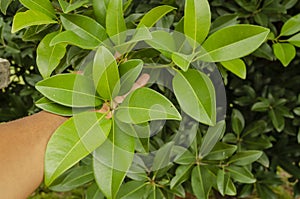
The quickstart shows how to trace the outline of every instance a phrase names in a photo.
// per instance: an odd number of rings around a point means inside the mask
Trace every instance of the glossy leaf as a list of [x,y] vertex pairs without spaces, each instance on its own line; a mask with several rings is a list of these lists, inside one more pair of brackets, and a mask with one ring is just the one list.
[[[184,33],[194,41],[191,42],[197,42],[199,46],[203,41],[204,41],[208,34],[210,29],[211,21],[211,17],[210,8],[209,4],[207,0],[186,0],[185,5],[184,27]],[[197,44],[192,45],[197,47]]]
[[230,158],[228,162],[229,164],[233,164],[237,165],[244,166],[248,165],[257,160],[262,156],[262,151],[249,150],[247,151],[243,151],[239,152]]
[[54,191],[61,192],[71,191],[71,190],[83,185],[93,180],[94,178],[93,170],[88,166],[83,166],[73,169],[63,180],[63,181],[58,184],[55,185],[50,187],[50,189]]
[[96,182],[101,190],[107,198],[115,198],[124,179],[127,171],[132,163],[134,155],[135,142],[134,138],[128,135],[124,132],[114,123],[113,123],[109,138],[105,143],[95,150],[94,154],[94,159],[93,163]]
[[93,69],[93,77],[95,86],[98,93],[102,98],[107,99],[112,99],[113,95],[113,92],[118,93],[120,84],[119,79],[119,74],[118,67],[116,61],[114,57],[108,49],[101,45],[98,49],[94,58]]
[[216,180],[207,168],[203,166],[195,166],[193,170],[192,171],[191,180],[192,188],[194,193],[197,198],[206,199],[208,199],[209,193],[212,187],[213,182]]
[[225,168],[227,169],[230,174],[231,177],[236,181],[241,183],[250,184],[256,182],[256,180],[253,175],[249,170],[244,167],[240,167],[231,165],[231,166]]
[[102,103],[100,99],[95,96],[95,90],[93,86],[93,81],[89,78],[82,75],[72,74],[58,74],[60,75],[53,76],[49,78],[39,82],[36,85],[36,89],[49,99],[59,104],[70,107],[94,107],[99,105]]
[[300,47],[300,33],[294,35],[288,39],[287,40],[288,42],[298,47]]
[[181,165],[177,167],[175,175],[172,179],[170,183],[170,188],[172,189],[177,186],[189,179],[190,177],[191,172],[193,165]]
[[64,44],[59,44],[51,46],[50,45],[51,40],[58,34],[58,32],[54,32],[45,36],[41,42],[39,44],[37,48],[37,56],[36,60],[39,71],[43,78],[48,78],[56,68],[59,64],[61,60],[64,56],[66,52],[66,45]]
[[110,0],[100,0],[102,1],[97,0],[93,0],[93,7],[94,13],[98,22],[104,27],[105,27],[106,23],[106,12],[108,4]]
[[215,146],[214,147],[205,158],[205,159],[212,160],[224,160],[228,158],[237,150],[237,146],[236,145],[232,145],[226,144],[222,142],[217,142]]
[[128,61],[119,65],[119,71],[121,76],[120,83],[120,88],[119,95],[123,95],[130,91],[130,90],[140,74],[143,68],[143,61],[138,59],[132,59]]
[[63,0],[58,0],[61,7],[64,13],[68,13],[75,10],[88,3],[90,1],[88,0],[78,0],[72,3],[69,3]]
[[101,44],[107,37],[105,29],[98,23],[93,19],[89,17],[83,15],[75,14],[62,14],[61,16],[61,20],[63,25],[66,30],[72,31],[83,39],[92,43],[96,46]]
[[282,64],[284,67],[288,66],[290,62],[294,59],[296,55],[296,51],[295,47],[291,44],[285,43],[277,43],[272,45],[273,49],[275,55],[279,60]]
[[273,125],[278,132],[280,132],[284,129],[285,125],[285,120],[283,116],[277,111],[273,109],[271,109],[268,113]]
[[55,18],[56,17],[54,8],[49,0],[20,0],[20,4],[21,3],[27,8],[31,10],[36,11],[43,13],[51,18]]
[[246,78],[247,71],[246,66],[243,60],[241,59],[236,59],[232,60],[226,61],[221,62],[222,66],[234,74],[243,79],[247,79]]
[[0,9],[3,14],[6,15],[6,13],[7,9],[13,0],[1,0],[0,3]]
[[92,41],[83,39],[72,31],[63,31],[55,36],[51,41],[50,44],[52,46],[62,44],[68,44],[72,45],[77,46],[83,49],[88,49],[92,50],[98,47],[99,46],[97,42],[96,43]]
[[199,150],[199,157],[203,158],[203,157],[207,156],[212,149],[213,149],[216,144],[221,138],[225,131],[225,121],[219,121],[215,126],[209,127],[203,139],[202,144]]
[[74,114],[76,114],[87,110],[88,109],[73,108],[67,107],[56,103],[44,97],[43,97],[35,103],[36,106],[48,112],[59,115],[64,116],[71,116]]
[[99,188],[98,189],[98,185],[95,183],[94,183],[86,190],[85,199],[104,199],[104,197]]
[[83,158],[93,151],[102,144],[106,140],[111,128],[111,121],[106,119],[104,115],[99,113],[93,112],[85,112],[74,116],[68,120],[57,129],[50,139],[47,146],[45,160],[45,184],[48,186],[59,176],[65,171],[75,164]]
[[179,53],[174,52],[172,55],[172,61],[185,72],[187,71],[190,65],[193,60],[193,58],[196,56],[192,54],[191,55],[187,55]]
[[125,36],[127,35],[123,34],[119,34],[125,32],[126,30],[126,26],[125,21],[123,15],[123,5],[122,0],[110,0],[108,4],[107,10],[106,13],[106,29],[107,33],[110,37],[117,35],[119,36],[115,37],[114,37],[114,41],[116,44],[120,44],[125,41],[126,37]]
[[162,169],[168,166],[171,162],[171,155],[173,150],[174,142],[168,142],[162,146],[156,151],[152,166],[152,171],[156,171],[157,174],[157,170]]
[[145,182],[135,181],[129,181],[121,186],[120,191],[117,198],[128,199],[137,199],[144,198],[147,193],[147,185]]
[[226,196],[225,195],[227,191],[230,179],[230,178],[226,172],[225,174],[225,171],[221,169],[219,171],[218,169],[217,178],[217,187],[222,196]]
[[270,30],[263,27],[251,25],[233,25],[235,26],[230,26],[219,30],[209,36],[202,46],[202,50],[198,58],[203,61],[210,62],[218,62],[231,60],[239,58],[247,55],[251,53],[255,50],[264,42],[268,35],[269,31]]
[[282,36],[287,36],[292,35],[300,31],[300,14],[297,15],[292,17],[287,20],[282,27],[280,34]]
[[161,5],[163,6],[158,6],[152,9],[144,15],[142,19],[140,21],[137,27],[141,27],[141,25],[143,25],[147,27],[151,27],[164,16],[168,13],[177,8],[167,5]]
[[175,95],[183,111],[194,119],[202,123],[210,125],[214,125],[216,121],[216,107],[215,90],[213,85],[210,79],[203,73],[193,69],[191,69],[186,72],[177,72],[173,80],[173,86]]
[[[136,90],[127,96],[124,101],[116,110],[116,116],[120,121],[128,123],[132,123],[136,124],[143,123],[148,121],[157,120],[181,120],[181,116],[174,106],[166,97],[155,91],[151,89],[147,88],[141,88]],[[146,99],[152,99],[150,100],[144,100]]]
[[216,31],[226,27],[238,24],[238,15],[236,14],[225,14],[227,15],[222,15],[217,18],[212,22],[210,30],[210,33],[216,32]]
[[243,130],[245,126],[245,122],[244,118],[242,114],[239,110],[235,109],[233,109],[231,116],[231,121],[232,129],[235,134],[239,136]]
[[49,24],[58,23],[51,18],[43,13],[36,11],[32,10],[28,10],[24,12],[19,12],[14,16],[12,28],[12,33],[14,33],[22,29],[30,26],[46,24]]

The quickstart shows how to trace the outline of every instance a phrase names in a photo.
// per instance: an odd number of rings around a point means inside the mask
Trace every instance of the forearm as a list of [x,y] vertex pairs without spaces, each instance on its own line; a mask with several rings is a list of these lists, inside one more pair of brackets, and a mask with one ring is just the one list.
[[64,122],[66,118],[48,113],[42,111],[42,112],[14,121],[3,124],[0,124],[0,199],[3,195],[7,199],[20,199],[25,198],[35,190],[43,180],[44,162],[44,157],[47,143],[52,134],[58,126]]

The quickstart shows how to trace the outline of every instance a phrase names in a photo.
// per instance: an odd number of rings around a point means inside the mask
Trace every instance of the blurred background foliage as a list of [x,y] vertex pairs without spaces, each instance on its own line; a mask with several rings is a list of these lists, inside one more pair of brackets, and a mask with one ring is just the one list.
[[[269,199],[278,198],[294,198],[300,195],[300,112],[300,52],[295,44],[295,56],[286,57],[285,62],[274,50],[274,44],[286,44],[290,36],[280,34],[284,23],[292,17],[299,14],[300,2],[295,0],[210,0],[213,24],[210,32],[214,32],[220,28],[240,23],[257,24],[271,29],[269,40],[265,43],[254,53],[244,58],[247,68],[247,78],[243,80],[228,71],[220,64],[218,66],[225,82],[228,102],[227,129],[221,142],[237,145],[240,149],[259,150],[265,152],[258,162],[250,165],[252,174],[257,178],[257,182],[250,184],[237,183],[237,190],[239,198],[252,198],[256,197]],[[35,83],[42,79],[38,72],[35,61],[36,55],[36,49],[39,42],[51,27],[36,27],[34,38],[30,33],[31,29],[24,30],[15,34],[11,33],[12,20],[15,13],[23,8],[17,0],[0,0],[1,9],[0,28],[0,57],[9,60],[11,64],[11,81],[8,87],[1,90],[0,99],[0,122],[8,121],[32,114],[38,111],[34,103],[41,96],[34,88]],[[179,27],[184,8],[184,0],[124,0],[126,21],[128,27],[134,27],[145,12],[156,6],[164,4],[173,6],[178,9],[162,18],[155,26],[174,29]],[[55,193],[42,186],[31,198],[84,198],[85,186],[69,193]],[[87,51],[74,47],[69,47],[68,54],[64,57],[61,68],[75,67],[78,62],[86,55]],[[87,2],[73,12],[89,14],[93,16],[91,4]],[[217,192],[215,198],[222,198]],[[174,170],[169,171],[174,175]],[[237,198],[229,196],[225,198]],[[56,5],[57,1],[51,2]]]

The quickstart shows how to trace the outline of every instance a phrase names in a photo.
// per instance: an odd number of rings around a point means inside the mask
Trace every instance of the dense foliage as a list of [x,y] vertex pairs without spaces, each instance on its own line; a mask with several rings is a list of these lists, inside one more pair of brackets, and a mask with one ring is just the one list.
[[[127,1],[115,0],[74,1],[23,0],[17,1],[1,0],[2,19],[0,23],[1,31],[1,57],[10,60],[12,64],[12,83],[1,92],[0,120],[7,121],[37,111],[34,103],[40,108],[54,113],[73,117],[60,127],[52,137],[47,148],[45,172],[45,184],[52,190],[62,192],[81,186],[85,189],[86,198],[165,198],[184,197],[188,193],[200,198],[230,196],[248,197],[255,192],[261,199],[278,198],[273,188],[283,183],[278,176],[278,167],[291,174],[289,181],[294,184],[294,195],[300,194],[300,144],[300,57],[296,50],[300,45],[300,16],[298,12],[300,4],[297,0],[233,0],[229,1],[215,0],[166,0],[162,1],[154,0]],[[221,114],[215,107],[220,104],[214,83],[209,77],[217,70],[209,64],[214,62],[222,75],[227,95],[227,108],[226,127]],[[146,87],[135,89],[130,88],[146,74],[150,74]],[[143,40],[149,48],[132,50],[135,45]],[[188,151],[184,147],[182,135],[189,139]],[[151,137],[153,126],[158,126],[157,134]],[[115,104],[117,97],[125,96],[120,100]],[[142,155],[155,150],[150,156]],[[168,29],[175,30],[172,35]],[[38,100],[42,96],[35,89],[45,96]],[[179,121],[184,121],[183,127]]]

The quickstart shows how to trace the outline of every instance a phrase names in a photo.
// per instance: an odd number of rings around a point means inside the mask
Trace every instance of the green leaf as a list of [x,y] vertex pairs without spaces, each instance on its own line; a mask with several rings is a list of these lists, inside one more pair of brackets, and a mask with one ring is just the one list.
[[104,27],[106,26],[106,14],[108,3],[111,1],[109,0],[100,0],[102,1],[97,0],[93,0],[93,7],[94,13],[98,22]]
[[228,164],[233,164],[237,165],[244,166],[248,165],[257,160],[263,155],[262,151],[250,150],[246,151],[242,151],[237,153],[229,159]]
[[[141,88],[134,91],[126,97],[122,104],[116,109],[116,116],[120,121],[128,123],[132,123],[136,124],[143,123],[148,121],[157,120],[181,120],[181,116],[174,106],[166,97],[155,91],[151,89],[147,88]],[[150,100],[144,100],[146,99],[152,99]]]
[[14,16],[12,28],[11,32],[14,33],[26,27],[27,27],[35,25],[50,24],[57,23],[57,21],[55,21],[50,17],[40,12],[32,10],[28,10],[24,12],[19,12]]
[[215,90],[213,85],[210,79],[203,73],[193,69],[191,69],[186,72],[177,72],[173,80],[173,86],[175,95],[183,111],[194,119],[202,123],[210,125],[214,125],[216,122],[216,103]]
[[215,146],[214,147],[205,158],[205,159],[212,160],[224,160],[231,156],[237,149],[237,147],[236,145],[232,145],[226,144],[222,142],[217,142]]
[[83,166],[73,169],[63,180],[63,181],[58,184],[53,185],[55,186],[50,186],[50,189],[57,192],[62,192],[71,191],[71,190],[83,185],[93,180],[94,178],[93,170],[89,167],[91,166]]
[[[184,31],[185,35],[191,38],[193,43],[197,42],[199,46],[204,41],[208,34],[210,29],[211,21],[211,17],[210,8],[209,4],[207,0],[186,0],[185,6],[184,27]],[[192,45],[195,47],[197,44]]]
[[278,198],[277,194],[272,191],[272,189],[267,186],[267,185],[259,183],[256,183],[256,187],[258,194],[261,199],[276,199]]
[[93,69],[93,77],[95,86],[98,93],[102,98],[111,100],[113,97],[113,93],[117,94],[120,88],[119,75],[118,67],[116,61],[114,57],[108,49],[101,45],[98,49],[94,58]]
[[287,40],[288,42],[298,47],[300,47],[300,33],[294,35],[288,39]]
[[94,183],[86,190],[85,199],[104,199],[104,197],[100,190],[99,189],[97,184],[95,183]]
[[300,107],[297,107],[293,109],[293,111],[296,115],[300,116]]
[[50,43],[53,38],[58,34],[58,32],[54,32],[45,36],[39,44],[37,48],[37,56],[36,60],[39,71],[43,78],[48,78],[56,68],[59,65],[60,61],[64,56],[66,52],[66,45],[64,44],[58,44],[50,47]]
[[83,49],[87,49],[92,50],[98,47],[100,45],[96,42],[90,41],[91,40],[86,40],[82,38],[76,34],[72,31],[63,31],[55,36],[51,41],[50,44],[50,46],[52,46],[60,44],[68,44],[72,45],[77,46]]
[[45,184],[48,186],[59,176],[65,171],[71,167],[98,147],[106,140],[108,135],[111,128],[111,121],[106,119],[104,115],[99,113],[93,112],[85,112],[80,114],[75,115],[59,127],[55,132],[50,139],[47,146],[45,158]]
[[271,106],[268,100],[263,100],[265,101],[255,103],[251,108],[251,111],[265,112],[265,111],[269,110],[269,109]]
[[297,15],[292,17],[287,20],[284,24],[281,30],[280,35],[281,36],[287,36],[292,35],[300,31],[300,14]]
[[212,22],[210,30],[210,34],[211,33],[217,32],[216,31],[226,27],[238,24],[238,15],[236,14],[225,14],[227,15],[222,15],[217,18]]
[[58,0],[61,7],[64,13],[68,13],[75,10],[88,3],[90,1],[88,0],[78,0],[72,3],[69,3],[63,0]]
[[96,46],[99,46],[107,37],[105,29],[98,23],[93,19],[89,17],[83,15],[73,14],[62,14],[61,16],[61,20],[63,25],[66,30],[72,31],[76,34],[83,39],[92,43]]
[[94,107],[99,105],[103,102],[95,95],[95,89],[93,86],[93,81],[89,78],[82,75],[74,74],[58,74],[60,75],[53,76],[47,79],[41,81],[36,84],[36,89],[49,99],[59,104],[70,107]]
[[0,9],[3,14],[6,15],[6,12],[8,7],[11,3],[13,0],[0,0]]
[[245,122],[244,118],[242,114],[239,110],[235,109],[233,109],[231,117],[231,121],[232,127],[233,132],[237,135],[240,135],[243,130],[245,126]]
[[215,178],[206,167],[202,166],[197,166],[193,168],[191,178],[191,182],[193,191],[197,198],[206,199],[208,199],[209,193],[212,187],[213,182],[216,180]]
[[94,153],[94,161],[93,163],[96,182],[101,190],[107,198],[115,198],[124,179],[127,171],[132,163],[134,155],[135,142],[134,138],[128,135],[124,132],[114,123],[113,123],[110,135],[106,142],[96,149]]
[[50,1],[48,0],[20,0],[21,3],[27,8],[31,10],[36,11],[43,13],[51,18],[56,18],[55,11]]
[[223,169],[219,169],[217,173],[217,187],[222,196],[225,196],[227,191],[229,187],[230,179],[229,175],[226,173],[225,172]]
[[162,146],[156,151],[152,166],[152,171],[156,171],[154,175],[156,175],[158,170],[167,167],[171,162],[171,155],[173,150],[174,142],[168,142]]
[[43,97],[35,103],[36,106],[48,112],[63,116],[71,116],[77,113],[78,113],[88,110],[86,109],[76,108],[72,108],[61,105],[54,102],[44,97]]
[[202,144],[199,150],[199,157],[203,158],[203,157],[207,156],[212,149],[213,149],[216,144],[221,138],[225,131],[225,120],[218,122],[215,126],[209,127],[203,139]]
[[119,95],[123,95],[130,91],[130,90],[140,74],[143,68],[143,61],[138,59],[132,59],[128,61],[119,65],[119,71],[121,76],[120,83],[120,90],[118,94]]
[[234,74],[243,79],[247,79],[246,78],[247,71],[246,66],[243,60],[241,59],[235,59],[233,60],[225,61],[221,62],[222,66],[233,73]]
[[136,199],[145,198],[145,196],[147,193],[147,185],[145,182],[135,181],[130,181],[122,185],[118,194],[118,197],[116,198],[129,199]]
[[123,15],[123,11],[122,0],[110,0],[108,4],[107,10],[106,13],[106,30],[107,34],[111,37],[117,35],[113,41],[117,44],[120,44],[124,42],[126,38],[126,35],[122,32],[126,31],[126,26],[125,21]]
[[143,25],[147,27],[151,27],[164,16],[168,13],[172,11],[177,8],[167,5],[161,5],[163,6],[158,6],[152,9],[144,15],[142,19],[140,21],[137,27],[141,27],[139,26]]
[[190,151],[186,150],[181,156],[177,157],[174,161],[175,162],[178,164],[183,165],[187,165],[192,164],[196,162],[196,156],[191,153]]
[[190,178],[191,171],[193,166],[192,164],[188,165],[182,165],[178,166],[176,170],[175,175],[172,179],[170,183],[170,188],[172,189],[184,182]]
[[202,50],[198,58],[203,61],[210,62],[218,62],[231,60],[246,56],[251,53],[255,50],[264,42],[268,35],[269,29],[263,27],[252,25],[241,24],[227,27],[219,30],[209,36],[202,46]]
[[193,60],[193,58],[196,56],[193,54],[187,55],[175,52],[173,53],[172,54],[172,61],[185,72],[187,71],[190,65]]
[[294,59],[296,55],[296,51],[295,47],[291,44],[285,43],[276,43],[272,45],[275,56],[279,59],[283,66],[288,66],[290,62]]
[[283,116],[277,111],[273,109],[271,109],[268,113],[273,125],[278,132],[280,132],[284,129],[285,125],[285,120]]
[[241,167],[232,165],[228,167],[226,167],[226,169],[230,174],[231,177],[236,181],[241,183],[250,184],[256,182],[256,180],[253,175],[246,167]]

